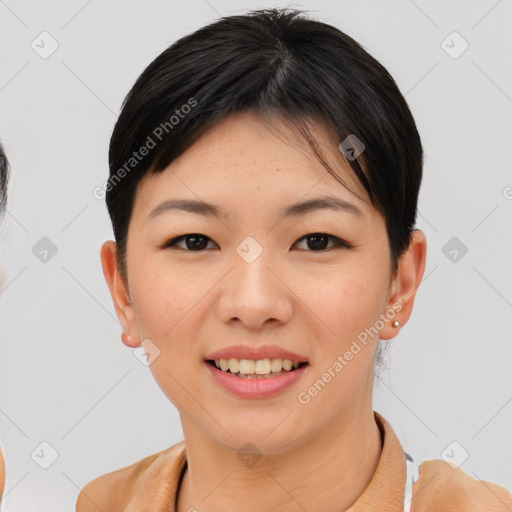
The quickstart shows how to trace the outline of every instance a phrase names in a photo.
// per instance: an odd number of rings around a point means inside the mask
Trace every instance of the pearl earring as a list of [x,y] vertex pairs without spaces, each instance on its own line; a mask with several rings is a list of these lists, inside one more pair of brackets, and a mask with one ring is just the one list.
[[398,323],[400,322],[396,321],[393,323],[393,327],[396,328],[398,328],[400,324]]

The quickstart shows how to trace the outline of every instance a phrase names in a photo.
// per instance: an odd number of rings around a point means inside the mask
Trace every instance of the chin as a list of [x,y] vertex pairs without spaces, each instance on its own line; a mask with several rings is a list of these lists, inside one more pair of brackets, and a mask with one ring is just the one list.
[[282,419],[287,416],[282,414],[273,421],[262,422],[253,418],[251,424],[242,423],[240,424],[230,422],[228,429],[229,434],[222,430],[217,432],[219,444],[237,452],[243,447],[250,444],[255,446],[259,452],[269,455],[274,455],[284,453],[294,449],[303,442],[301,439],[301,433],[296,426]]

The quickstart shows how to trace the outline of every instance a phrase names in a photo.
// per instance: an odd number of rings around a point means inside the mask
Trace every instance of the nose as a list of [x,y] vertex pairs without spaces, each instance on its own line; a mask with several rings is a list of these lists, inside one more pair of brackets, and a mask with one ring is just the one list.
[[270,251],[263,251],[255,260],[245,259],[237,254],[233,259],[233,267],[223,282],[223,286],[218,304],[218,312],[222,321],[226,323],[240,322],[250,329],[260,329],[267,323],[288,323],[293,311],[292,300],[293,295],[286,283],[286,277],[271,262]]

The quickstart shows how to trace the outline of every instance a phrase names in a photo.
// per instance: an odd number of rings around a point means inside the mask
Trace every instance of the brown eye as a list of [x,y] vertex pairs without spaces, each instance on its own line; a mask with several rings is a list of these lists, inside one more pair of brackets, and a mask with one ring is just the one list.
[[[177,247],[184,250],[191,251],[201,251],[205,249],[207,244],[206,241],[211,240],[207,237],[203,235],[199,234],[186,234],[172,239],[165,243],[161,248],[166,248]],[[177,244],[182,241],[186,242],[184,247],[178,247]]]
[[[324,233],[311,233],[300,238],[295,244],[306,241],[306,250],[309,252],[324,252],[336,248],[349,248],[353,247],[348,243],[335,236]],[[191,252],[200,252],[208,248],[208,242],[214,242],[206,236],[201,234],[194,233],[192,234],[187,234],[176,237],[170,240],[161,246],[162,249],[175,248]],[[329,240],[335,243],[329,247]],[[179,246],[180,243],[185,245]]]
[[[304,239],[312,252],[322,252],[326,250],[329,239],[335,241],[335,248],[344,247],[348,248],[352,246],[335,236],[323,233],[311,233],[299,239],[298,243]],[[331,246],[329,249],[333,247]]]

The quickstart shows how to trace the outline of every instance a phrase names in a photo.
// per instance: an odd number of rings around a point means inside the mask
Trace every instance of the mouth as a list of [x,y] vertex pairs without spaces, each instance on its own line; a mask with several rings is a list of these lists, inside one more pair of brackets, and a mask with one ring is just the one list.
[[219,371],[244,379],[248,379],[257,380],[274,378],[284,374],[289,374],[308,365],[307,361],[295,361],[288,359],[270,358],[254,360],[252,359],[224,358],[222,359],[208,359],[204,361]]

